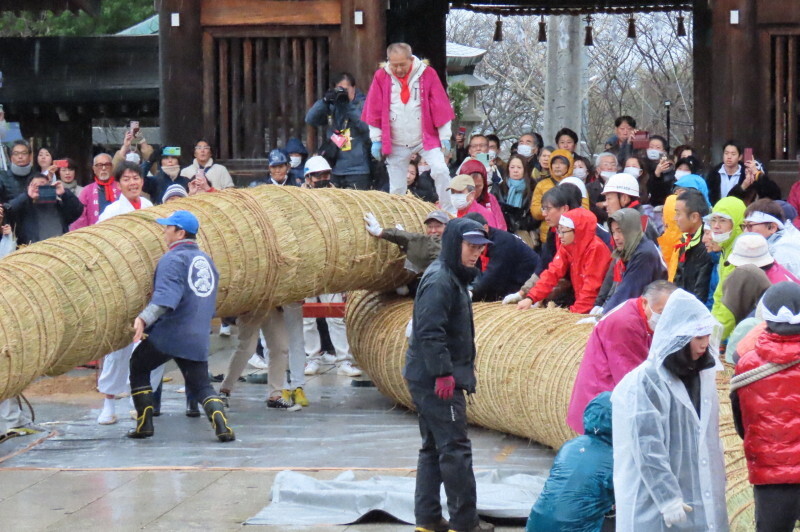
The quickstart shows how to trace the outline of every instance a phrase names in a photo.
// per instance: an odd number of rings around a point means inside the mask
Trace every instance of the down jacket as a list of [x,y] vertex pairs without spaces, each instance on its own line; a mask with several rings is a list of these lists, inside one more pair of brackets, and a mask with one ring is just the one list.
[[572,220],[575,226],[575,241],[569,245],[559,245],[557,253],[548,267],[527,295],[534,303],[541,301],[549,295],[560,279],[569,274],[575,296],[575,303],[569,307],[570,312],[587,314],[591,311],[606,274],[610,260],[610,252],[607,246],[595,233],[597,219],[591,211],[581,208],[575,208],[563,215]]

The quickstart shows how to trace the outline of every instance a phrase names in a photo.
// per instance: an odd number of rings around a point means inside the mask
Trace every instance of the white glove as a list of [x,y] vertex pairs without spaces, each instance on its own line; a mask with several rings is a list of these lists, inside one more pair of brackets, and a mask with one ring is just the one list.
[[407,285],[403,285],[401,286],[396,288],[396,293],[401,296],[405,296],[409,294],[409,289]]
[[404,229],[403,225],[397,223],[395,227],[397,230],[404,231]]
[[379,223],[373,214],[368,212],[364,217],[366,224],[366,228],[368,232],[372,235],[376,237],[380,237],[383,230]]
[[469,296],[472,301],[473,295],[473,294],[472,290],[468,290]]
[[506,296],[504,298],[502,301],[502,304],[515,304],[522,300],[522,295],[517,292],[518,293],[513,293]]
[[588,323],[593,324],[593,325],[597,323],[597,318],[593,316],[589,316],[591,317],[584,318],[577,321],[576,324],[584,324]]
[[687,513],[692,511],[692,507],[686,504],[681,499],[677,499],[667,504],[661,512],[665,523],[668,528],[675,524],[681,524],[687,521]]
[[603,313],[603,307],[601,306],[597,306],[593,307],[589,314],[592,315],[602,315]]

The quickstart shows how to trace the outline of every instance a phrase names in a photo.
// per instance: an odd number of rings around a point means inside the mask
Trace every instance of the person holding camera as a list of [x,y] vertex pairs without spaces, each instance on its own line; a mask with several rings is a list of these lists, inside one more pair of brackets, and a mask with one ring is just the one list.
[[361,119],[365,98],[364,94],[356,88],[356,82],[353,76],[345,71],[333,77],[334,87],[328,90],[309,110],[305,118],[306,124],[319,127],[327,126],[322,144],[318,153],[326,158],[333,168],[331,180],[336,188],[352,188],[360,190],[370,189],[370,172],[368,152],[369,128]]
[[60,236],[69,231],[69,225],[79,218],[84,210],[84,206],[74,194],[65,188],[61,181],[56,181],[55,185],[50,185],[50,178],[46,175],[33,175],[28,183],[27,189],[11,201],[5,214],[9,222],[14,227],[19,245],[33,243],[53,237]]

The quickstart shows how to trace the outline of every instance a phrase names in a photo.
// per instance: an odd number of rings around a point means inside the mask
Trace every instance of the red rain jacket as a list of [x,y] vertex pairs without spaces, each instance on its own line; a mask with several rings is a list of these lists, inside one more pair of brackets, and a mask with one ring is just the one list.
[[[750,481],[753,485],[774,484],[800,484],[800,364],[757,381],[737,390],[744,429],[744,446]],[[766,331],[757,340],[756,347],[743,355],[736,366],[736,375],[759,367],[768,362],[783,364],[800,358],[800,335],[783,336]]]
[[585,314],[591,311],[607,271],[611,258],[609,247],[594,233],[597,222],[596,216],[588,209],[577,208],[569,211],[564,215],[572,220],[575,226],[575,239],[572,244],[564,246],[559,243],[556,254],[549,266],[541,275],[539,280],[526,295],[535,302],[545,299],[551,292],[561,278],[569,272],[575,296],[575,303],[568,309],[572,312]]

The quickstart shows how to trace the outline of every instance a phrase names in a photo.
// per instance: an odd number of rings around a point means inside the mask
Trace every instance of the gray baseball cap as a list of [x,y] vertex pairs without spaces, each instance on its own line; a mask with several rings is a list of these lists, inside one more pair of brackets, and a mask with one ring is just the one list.
[[426,218],[424,223],[434,220],[446,225],[449,222],[450,218],[449,214],[442,210],[434,210],[428,214]]

